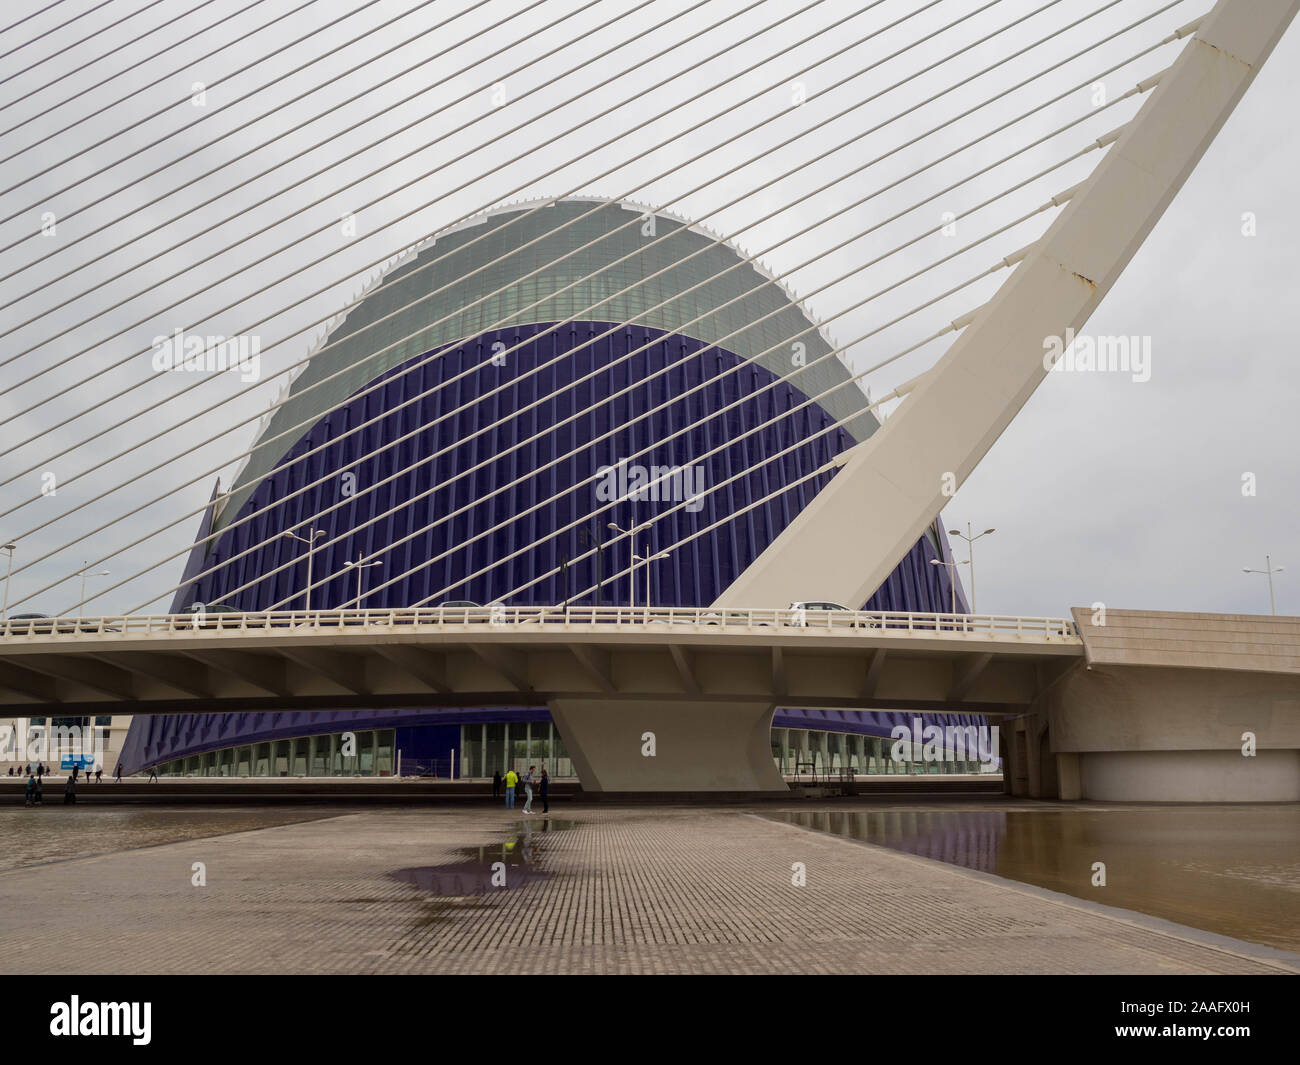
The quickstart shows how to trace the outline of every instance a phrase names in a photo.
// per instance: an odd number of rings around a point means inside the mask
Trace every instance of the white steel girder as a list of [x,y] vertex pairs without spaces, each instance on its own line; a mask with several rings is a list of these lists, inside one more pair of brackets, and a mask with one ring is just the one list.
[[836,601],[856,609],[873,594],[939,513],[955,485],[962,484],[1046,375],[1044,339],[1081,329],[1174,198],[1295,16],[1300,0],[1219,0],[1122,134],[1010,276],[895,413],[868,440],[848,453],[838,474],[714,603],[720,607],[784,607],[795,601]]

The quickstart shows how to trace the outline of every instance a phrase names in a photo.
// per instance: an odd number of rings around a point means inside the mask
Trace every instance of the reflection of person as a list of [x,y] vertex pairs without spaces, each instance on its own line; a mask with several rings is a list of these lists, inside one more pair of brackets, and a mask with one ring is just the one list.
[[513,809],[515,804],[515,794],[518,777],[513,769],[508,769],[504,779],[505,785],[505,807],[508,809]]
[[524,809],[525,814],[531,815],[532,811],[533,793],[534,767],[530,765],[523,779],[526,798]]

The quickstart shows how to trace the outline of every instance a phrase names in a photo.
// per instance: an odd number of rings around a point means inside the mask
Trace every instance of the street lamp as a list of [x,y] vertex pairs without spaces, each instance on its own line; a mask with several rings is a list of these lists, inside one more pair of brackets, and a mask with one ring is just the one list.
[[956,607],[956,579],[955,566],[969,564],[969,560],[963,560],[952,562],[946,562],[936,559],[931,559],[930,564],[949,568],[953,572],[950,572],[950,582],[952,601],[951,611],[954,616],[957,614]]
[[1260,570],[1248,568],[1243,568],[1243,572],[1249,574],[1255,573],[1260,574],[1266,574],[1268,578],[1271,614],[1276,615],[1273,581],[1273,574],[1284,572],[1284,566],[1273,567],[1271,564],[1271,557],[1266,554],[1266,570]]
[[645,564],[646,582],[645,608],[647,615],[651,605],[650,601],[651,597],[650,585],[651,581],[651,574],[649,563],[655,560],[665,559],[669,557],[670,551],[662,551],[655,554],[648,553],[644,556],[633,555],[634,562],[639,561]]
[[16,544],[11,543],[0,546],[0,550],[7,551],[9,555],[4,587],[3,602],[3,608],[0,608],[0,621],[7,617],[7,607],[9,595],[10,579],[12,570],[13,554],[16,549]]
[[[578,531],[579,545],[586,547],[594,547],[596,552],[596,598],[595,605],[599,608],[602,604],[603,572],[603,550],[604,544],[599,531],[599,526],[593,522],[591,529],[583,525]],[[566,604],[567,602],[567,572],[566,574]]]
[[975,583],[973,559],[973,543],[979,539],[996,531],[994,528],[990,528],[975,536],[971,536],[971,523],[968,521],[968,528],[965,534],[953,529],[948,530],[949,536],[955,536],[967,542],[971,578],[971,614],[977,613],[975,599]]
[[651,523],[643,523],[639,525],[633,525],[631,529],[625,530],[611,521],[606,527],[620,534],[630,536],[630,550],[631,556],[629,585],[630,583],[629,606],[635,610],[635,564],[637,560],[635,539],[638,532],[647,531],[651,528]]
[[[79,573],[81,580],[81,587],[80,600],[78,606],[78,616],[80,619],[83,615],[84,603],[86,595],[85,589],[87,577],[97,577],[110,575],[108,571],[88,572],[86,568],[89,564],[88,561],[83,561],[83,568]],[[12,552],[10,558],[12,561]]]
[[307,585],[305,591],[305,610],[310,613],[311,607],[312,565],[315,541],[325,535],[325,531],[312,528],[308,530],[308,537],[301,536],[291,531],[286,531],[282,533],[283,538],[293,539],[308,545]]
[[344,562],[345,568],[355,568],[357,577],[357,594],[355,604],[357,609],[361,610],[362,590],[362,571],[367,568],[378,566],[382,566],[382,561],[376,560],[366,563],[362,563],[363,556],[359,554],[358,559],[354,562],[349,560]]

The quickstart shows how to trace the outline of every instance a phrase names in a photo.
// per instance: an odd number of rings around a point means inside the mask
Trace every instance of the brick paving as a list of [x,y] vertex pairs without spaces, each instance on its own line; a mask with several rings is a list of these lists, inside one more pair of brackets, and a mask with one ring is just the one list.
[[[779,972],[824,973],[1227,973],[1300,971],[1300,963],[1192,931],[1120,914],[940,864],[788,825],[739,809],[566,808],[563,827],[544,832],[539,818],[520,831],[517,818],[497,810],[373,810],[0,872],[0,967],[9,972],[448,973],[624,973]],[[489,863],[506,858],[508,883],[525,868],[537,874],[521,886],[464,895],[437,895],[393,874],[432,866],[427,878],[480,867],[486,877]],[[207,886],[191,886],[193,862],[205,863]],[[806,866],[806,886],[791,884],[796,861]]]

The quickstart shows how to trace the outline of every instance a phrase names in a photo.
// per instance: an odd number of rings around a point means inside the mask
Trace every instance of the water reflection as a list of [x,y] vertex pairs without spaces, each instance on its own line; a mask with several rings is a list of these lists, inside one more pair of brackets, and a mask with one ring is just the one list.
[[538,821],[524,820],[502,843],[458,849],[463,860],[442,865],[405,868],[393,871],[390,875],[431,894],[450,897],[489,894],[501,890],[513,890],[550,876],[536,865],[545,842],[537,837],[572,827],[573,821],[547,818]]
[[[1138,911],[1219,933],[1289,950],[1300,950],[1300,804],[1184,807],[1002,806],[995,808],[881,808],[827,811],[791,811],[775,817],[800,825],[1036,885],[1105,904]],[[1093,863],[1105,862],[1106,887],[1093,886]]]

